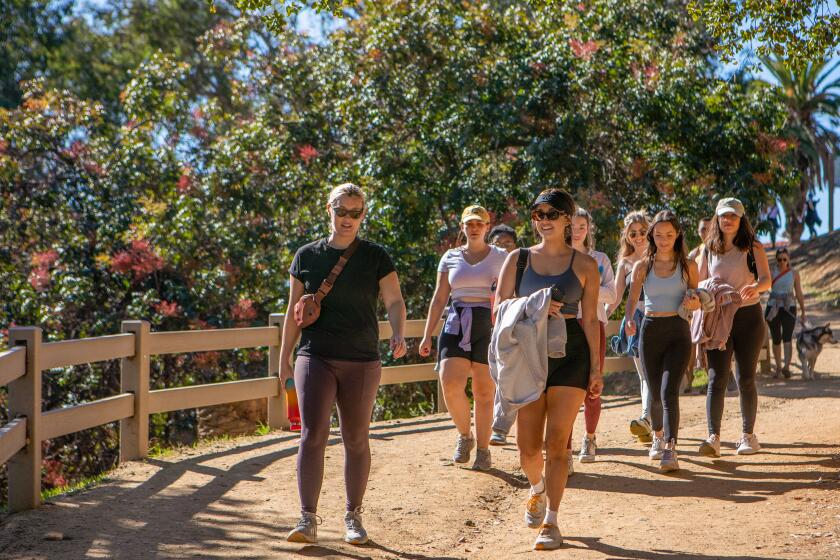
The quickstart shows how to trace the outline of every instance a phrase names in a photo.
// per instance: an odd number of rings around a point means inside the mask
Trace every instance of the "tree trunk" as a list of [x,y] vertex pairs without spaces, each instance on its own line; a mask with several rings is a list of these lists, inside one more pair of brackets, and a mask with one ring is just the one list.
[[799,245],[805,225],[803,219],[804,210],[806,198],[811,186],[809,178],[807,160],[800,156],[799,161],[800,181],[798,191],[792,193],[791,198],[783,202],[787,221],[786,228],[788,235],[789,241],[791,245]]

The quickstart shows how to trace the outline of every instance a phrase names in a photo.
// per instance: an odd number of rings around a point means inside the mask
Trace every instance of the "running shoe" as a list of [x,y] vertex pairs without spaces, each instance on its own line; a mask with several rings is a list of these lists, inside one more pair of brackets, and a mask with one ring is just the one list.
[[665,443],[663,439],[655,435],[654,434],[653,441],[651,447],[649,451],[649,456],[650,460],[662,460],[663,452],[665,447]]
[[475,440],[472,435],[466,436],[459,434],[457,437],[455,452],[452,460],[457,463],[469,463],[471,451],[475,445]]
[[543,493],[535,494],[531,493],[526,504],[525,517],[526,525],[530,528],[539,528],[545,517],[547,507],[546,492],[541,492]]
[[559,528],[555,525],[544,523],[540,526],[540,530],[534,545],[534,550],[554,550],[559,548],[563,545],[563,540]]
[[584,435],[582,440],[581,449],[579,453],[579,461],[582,463],[588,463],[595,462],[596,458],[597,445],[596,444],[595,436],[589,437],[588,435]]
[[748,434],[744,433],[739,441],[736,453],[739,455],[749,455],[757,453],[761,448],[761,447],[755,434]]
[[356,509],[345,513],[345,523],[346,529],[344,541],[350,544],[357,545],[365,545],[368,541],[368,536],[366,531],[363,526],[362,521],[361,514],[363,511],[361,507],[357,507]]
[[641,417],[630,422],[630,431],[632,434],[640,439],[644,436],[650,437],[652,430],[650,423],[645,417]]
[[671,439],[662,452],[662,456],[660,462],[660,470],[663,472],[671,472],[679,470],[679,466],[677,454],[675,447],[676,447],[675,440]]
[[317,543],[317,526],[321,521],[315,513],[303,512],[301,518],[298,522],[295,528],[290,531],[287,536],[287,541],[297,543],[308,543],[310,544]]
[[721,446],[720,437],[716,434],[710,434],[708,438],[703,442],[701,444],[699,448],[699,453],[706,456],[715,457],[721,457],[720,446]]
[[488,471],[490,470],[492,465],[491,460],[491,453],[489,449],[478,448],[476,451],[476,456],[475,461],[472,467],[473,470]]
[[490,445],[498,446],[502,446],[507,444],[506,438],[508,434],[498,431],[494,430],[491,436],[490,441]]

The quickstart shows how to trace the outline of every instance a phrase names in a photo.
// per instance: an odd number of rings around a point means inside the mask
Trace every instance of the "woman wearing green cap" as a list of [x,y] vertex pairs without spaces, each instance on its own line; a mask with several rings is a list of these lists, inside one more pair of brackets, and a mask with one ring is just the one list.
[[[491,469],[490,444],[495,385],[489,373],[488,350],[492,330],[491,305],[493,290],[507,255],[505,250],[488,244],[486,240],[490,219],[489,213],[482,206],[470,205],[463,211],[460,222],[461,234],[467,240],[463,245],[447,251],[440,260],[436,288],[430,305],[423,338],[418,351],[422,357],[430,356],[435,329],[448,301],[452,301],[443,329],[438,339],[438,357],[440,361],[440,378],[446,404],[458,432],[453,460],[458,463],[468,463],[473,447],[477,446],[474,469],[487,470]],[[470,403],[465,391],[467,380],[471,376],[476,434],[472,434]]]
[[725,395],[733,354],[738,365],[736,372],[741,404],[743,431],[737,447],[737,454],[753,454],[761,449],[754,431],[757,412],[756,368],[766,329],[759,299],[760,293],[771,289],[771,277],[767,258],[763,247],[757,240],[741,201],[734,198],[724,198],[719,201],[700,259],[700,280],[710,279],[727,284],[736,290],[742,301],[734,316],[729,336],[724,346],[718,349],[707,349],[708,371],[707,413],[709,436],[700,446],[699,453],[714,457],[720,457],[720,437]]

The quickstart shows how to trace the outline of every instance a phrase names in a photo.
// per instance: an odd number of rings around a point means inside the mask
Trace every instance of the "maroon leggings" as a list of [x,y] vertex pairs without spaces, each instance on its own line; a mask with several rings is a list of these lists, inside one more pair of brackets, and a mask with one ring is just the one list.
[[[600,418],[602,407],[602,402],[600,396],[591,399],[588,394],[584,400],[584,408],[585,428],[587,433],[595,433]],[[605,346],[606,342],[604,323],[599,321],[600,347],[600,370],[603,374],[606,350]],[[567,444],[567,448],[571,450],[572,446],[573,429]]]
[[368,437],[372,411],[381,375],[381,365],[380,361],[356,362],[329,359],[313,356],[299,356],[296,361],[294,374],[302,425],[297,464],[298,485],[302,512],[316,513],[322,484],[325,452],[330,432],[331,416],[333,404],[337,405],[340,429],[345,452],[344,472],[347,510],[352,510],[362,505],[370,470],[371,459]]

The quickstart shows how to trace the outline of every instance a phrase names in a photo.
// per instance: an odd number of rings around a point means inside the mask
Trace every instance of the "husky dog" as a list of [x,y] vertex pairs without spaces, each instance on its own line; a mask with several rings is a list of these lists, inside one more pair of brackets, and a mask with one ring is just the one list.
[[809,380],[819,376],[815,371],[815,363],[825,344],[839,342],[835,338],[829,324],[825,325],[803,330],[797,335],[797,349],[803,374],[803,379]]

